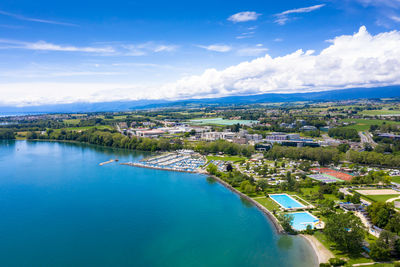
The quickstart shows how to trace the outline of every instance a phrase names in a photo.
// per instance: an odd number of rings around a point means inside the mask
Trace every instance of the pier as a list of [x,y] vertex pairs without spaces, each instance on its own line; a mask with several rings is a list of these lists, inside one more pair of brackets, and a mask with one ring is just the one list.
[[110,160],[105,162],[99,163],[99,166],[101,166],[111,163],[115,161],[119,161],[117,160],[112,159]]

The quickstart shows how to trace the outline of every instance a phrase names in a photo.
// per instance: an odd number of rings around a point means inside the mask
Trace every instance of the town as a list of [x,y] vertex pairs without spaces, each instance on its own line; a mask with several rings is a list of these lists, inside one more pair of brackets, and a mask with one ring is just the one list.
[[123,112],[105,112],[93,113],[24,115],[0,118],[0,139],[35,140],[52,140],[87,143],[129,150],[151,151],[152,155],[136,162],[121,162],[117,164],[165,170],[208,174],[262,208],[276,223],[278,230],[292,234],[302,234],[313,244],[319,244],[321,266],[357,266],[379,262],[395,262],[400,256],[400,100],[394,98],[344,101],[276,103],[256,105],[173,107]]

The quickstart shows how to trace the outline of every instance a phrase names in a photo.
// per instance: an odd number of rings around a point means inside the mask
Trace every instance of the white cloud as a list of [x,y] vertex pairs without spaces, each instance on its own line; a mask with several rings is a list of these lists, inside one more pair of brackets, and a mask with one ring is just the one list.
[[32,42],[25,42],[12,40],[0,39],[0,43],[10,45],[5,48],[29,49],[28,50],[55,51],[74,52],[102,53],[112,53],[116,51],[111,47],[85,47],[69,46],[65,46],[49,43],[44,41]]
[[202,45],[198,45],[198,47],[211,51],[220,52],[228,52],[233,48],[229,47],[231,46],[218,44],[214,44],[212,45],[207,45],[209,46]]
[[230,21],[235,22],[233,23],[241,22],[254,21],[258,19],[258,18],[261,14],[251,11],[246,11],[244,12],[240,12],[232,15],[227,19]]
[[171,52],[176,50],[177,48],[177,46],[173,45],[159,45],[155,47],[153,51],[156,52]]
[[274,21],[280,25],[282,25],[286,24],[289,19],[290,19],[289,16],[291,14],[308,13],[321,8],[325,6],[325,4],[318,4],[320,5],[316,5],[308,7],[298,8],[289,10],[276,14],[275,15],[276,19]]
[[329,45],[319,53],[311,50],[305,52],[300,49],[292,53],[274,58],[267,54],[261,57],[232,66],[222,70],[208,69],[199,75],[188,76],[168,84],[151,85],[99,83],[0,83],[1,102],[11,104],[23,104],[62,103],[80,101],[96,102],[100,101],[150,99],[177,99],[211,97],[251,94],[309,92],[360,87],[374,87],[400,84],[400,31],[385,32],[372,36],[363,25],[354,35],[345,35],[339,36],[329,41]]
[[263,47],[259,45],[256,45],[256,47],[251,47],[243,48],[238,50],[237,53],[240,56],[250,56],[255,57],[253,56],[258,56],[267,52],[268,50],[268,49]]
[[389,7],[396,8],[400,7],[400,0],[355,0],[364,6],[370,6],[385,7]]
[[389,18],[396,22],[400,22],[400,16],[392,16]]
[[178,46],[174,45],[170,45],[158,44],[151,42],[144,43],[140,44],[116,44],[104,46],[88,46],[84,47],[80,46],[64,45],[54,44],[46,41],[28,42],[13,40],[4,39],[0,39],[0,44],[5,44],[5,46],[0,47],[0,49],[24,49],[31,50],[48,51],[71,52],[75,52],[96,53],[106,55],[140,56],[143,56],[152,53],[172,52],[177,50]]
[[49,20],[40,19],[27,17],[17,14],[11,13],[4,11],[0,10],[0,15],[2,15],[14,18],[19,20],[26,21],[37,22],[39,23],[52,24],[66,26],[78,26],[75,24],[67,23],[55,21]]
[[171,52],[172,52],[178,49],[178,46],[174,45],[154,44],[156,43],[150,42],[145,42],[147,43],[137,44],[126,44],[122,45],[123,50],[124,49],[128,51],[123,51],[120,53],[130,56],[142,56],[146,55],[150,53]]

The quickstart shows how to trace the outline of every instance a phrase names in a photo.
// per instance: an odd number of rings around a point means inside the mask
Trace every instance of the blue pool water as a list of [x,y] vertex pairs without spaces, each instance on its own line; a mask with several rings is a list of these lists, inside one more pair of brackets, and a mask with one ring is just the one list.
[[301,208],[305,207],[305,206],[290,196],[286,194],[273,194],[275,195],[270,195],[270,198],[274,200],[281,206],[286,209],[293,208]]
[[311,225],[313,229],[314,227],[314,223],[318,222],[320,220],[308,212],[298,212],[294,213],[288,213],[293,216],[293,220],[292,225],[293,229],[298,230],[296,231],[306,230],[307,226],[307,225]]

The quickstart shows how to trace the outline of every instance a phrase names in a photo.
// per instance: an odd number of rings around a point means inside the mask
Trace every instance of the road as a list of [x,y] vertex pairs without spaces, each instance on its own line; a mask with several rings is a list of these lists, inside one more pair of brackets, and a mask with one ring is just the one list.
[[359,135],[361,139],[361,144],[369,143],[374,149],[377,145],[377,143],[375,143],[372,137],[372,134],[368,132],[359,132]]

